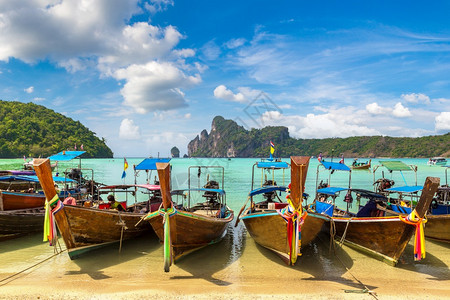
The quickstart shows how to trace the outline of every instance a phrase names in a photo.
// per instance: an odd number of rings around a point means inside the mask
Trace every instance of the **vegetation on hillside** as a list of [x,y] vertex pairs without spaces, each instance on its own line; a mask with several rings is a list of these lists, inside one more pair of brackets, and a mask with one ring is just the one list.
[[247,130],[232,120],[227,120],[220,116],[216,116],[213,121],[211,130],[209,134],[204,130],[201,135],[197,137],[189,143],[188,152],[190,156],[215,157],[226,157],[232,148],[236,157],[267,157],[269,153],[269,144],[272,140],[276,148],[275,156],[280,157],[287,157],[293,155],[318,155],[321,151],[324,156],[338,156],[343,153],[347,157],[419,157],[450,156],[450,132],[443,135],[421,137],[417,138],[378,136],[363,136],[343,138],[309,139],[296,139],[289,136],[288,128],[281,126]]
[[86,152],[82,157],[95,157],[100,158],[114,156],[111,150],[106,144],[105,139],[96,137],[94,132],[91,131],[79,122],[58,113],[43,106],[32,103],[24,103],[13,101],[0,101],[0,158],[35,157],[47,157],[63,150],[74,150],[75,145],[79,148],[81,144]]

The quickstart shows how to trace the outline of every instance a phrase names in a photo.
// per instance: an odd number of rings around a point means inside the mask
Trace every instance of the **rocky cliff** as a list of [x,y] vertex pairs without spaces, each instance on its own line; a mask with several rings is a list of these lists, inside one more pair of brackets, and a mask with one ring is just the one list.
[[343,153],[345,157],[417,157],[450,156],[450,132],[442,135],[420,137],[418,138],[378,136],[363,136],[343,138],[309,139],[296,139],[289,136],[288,128],[281,126],[247,130],[232,120],[227,120],[218,115],[213,119],[210,132],[204,130],[188,144],[188,157],[269,157],[270,141],[275,143],[275,157],[287,157],[293,155],[318,155],[321,151],[324,156],[339,156]]

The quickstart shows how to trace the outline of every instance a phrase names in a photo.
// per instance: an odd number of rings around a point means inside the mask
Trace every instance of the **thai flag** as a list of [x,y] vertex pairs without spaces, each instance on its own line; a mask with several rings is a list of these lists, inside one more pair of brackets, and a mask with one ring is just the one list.
[[322,152],[320,152],[318,157],[318,161],[321,162],[322,162]]

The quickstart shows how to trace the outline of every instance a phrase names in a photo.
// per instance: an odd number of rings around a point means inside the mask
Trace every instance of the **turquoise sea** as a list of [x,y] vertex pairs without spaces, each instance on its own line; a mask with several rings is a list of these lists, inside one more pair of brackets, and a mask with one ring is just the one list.
[[[163,248],[154,234],[125,242],[119,254],[119,245],[111,245],[72,261],[65,252],[53,257],[54,249],[42,241],[42,234],[37,234],[0,242],[0,300],[2,291],[7,292],[19,298],[37,299],[36,294],[43,299],[67,299],[156,298],[147,291],[155,291],[157,298],[165,293],[182,298],[189,294],[202,293],[201,299],[215,298],[215,293],[221,293],[221,299],[237,298],[246,293],[264,295],[302,293],[306,298],[339,299],[374,299],[367,294],[346,294],[346,289],[361,292],[366,287],[382,296],[417,299],[426,294],[431,299],[448,295],[450,255],[448,244],[426,241],[427,256],[424,261],[414,262],[412,241],[407,247],[397,267],[393,267],[345,246],[330,250],[330,240],[328,236],[322,236],[302,251],[302,255],[295,266],[287,266],[273,253],[257,245],[247,233],[242,222],[236,227],[232,223],[224,240],[217,244],[206,247],[187,256],[171,267],[170,273],[163,273]],[[188,159],[172,159],[172,189],[187,188],[189,166],[210,165],[223,166],[225,171],[225,187],[228,204],[237,214],[244,203],[251,188],[252,165],[261,159],[251,158],[214,159],[210,158],[192,158]],[[133,169],[143,158],[127,158],[128,164],[125,180],[121,179],[124,166],[124,158],[104,159],[81,159],[81,167],[94,170],[94,179],[105,184],[133,184],[135,180]],[[445,167],[427,166],[428,159],[396,159],[418,167],[417,184],[422,186],[427,176],[441,177],[441,184],[445,181]],[[373,180],[382,176],[380,168],[375,174],[369,171],[351,171],[351,187],[373,190]],[[318,161],[314,158],[310,162],[306,186],[310,201],[314,200]],[[416,185],[414,171],[390,174],[384,169],[385,177],[394,179],[397,185]],[[335,172],[331,177],[331,185],[346,187],[348,183],[348,172]],[[23,159],[1,159],[0,169],[20,169],[23,163]],[[220,181],[218,174],[211,169],[200,174],[201,185],[207,177]],[[60,163],[57,170],[61,173],[79,164],[79,159],[68,163]],[[191,168],[191,185],[198,187],[198,168]],[[272,173],[261,174],[259,170],[255,175],[255,181],[260,184],[261,179],[271,179]],[[147,174],[141,171],[136,178],[137,183],[145,183]],[[319,181],[329,179],[329,172],[322,170],[319,174]],[[279,185],[283,184],[281,173],[275,179]],[[372,166],[379,165],[380,159],[372,159]],[[284,184],[289,184],[289,172],[287,172]],[[120,293],[140,292],[123,297]],[[345,164],[349,165],[354,161],[348,157]],[[157,173],[153,171],[151,182]],[[101,297],[91,295],[110,295]],[[65,244],[61,241],[62,250]]]
[[[230,159],[224,158],[176,158],[171,160],[172,170],[172,189],[183,189],[188,187],[188,169],[195,166],[222,166],[224,170],[224,189],[227,194],[227,203],[233,210],[238,211],[246,200],[252,184],[252,166],[262,159],[254,158],[234,158]],[[157,175],[156,170],[147,175],[144,171],[140,171],[135,179],[133,166],[138,164],[145,158],[126,158],[129,165],[125,179],[121,179],[124,168],[124,158],[115,158],[113,159],[81,159],[81,168],[93,169],[94,180],[108,185],[121,184],[134,184],[136,178],[136,183],[145,183],[148,175],[151,183]],[[416,185],[416,179],[414,171],[394,172],[390,174],[384,167],[379,167],[375,173],[370,170],[356,170],[351,172],[351,187],[373,190],[373,182],[384,174],[384,177],[395,180],[395,186]],[[330,176],[329,171],[320,168],[319,176],[317,172],[319,163],[317,159],[313,157],[310,161],[306,185],[306,192],[310,195],[308,203],[315,198],[316,179],[328,181],[331,186],[347,187],[349,180],[349,172],[337,171]],[[417,185],[423,185],[427,176],[440,177],[442,185],[445,180],[445,168],[438,166],[427,166],[428,159],[406,158],[399,159],[372,159],[372,166],[380,165],[379,160],[400,160],[409,165],[417,165]],[[1,159],[0,164],[0,169],[4,170],[11,169],[21,169],[24,159]],[[222,177],[215,168],[208,171],[203,171],[200,176],[200,185],[205,184],[207,176],[220,182]],[[59,163],[58,170],[62,176],[63,172],[80,164],[80,160],[76,159],[70,162]],[[272,173],[263,173],[259,170],[255,170],[255,185],[261,185],[261,179],[272,178]],[[191,182],[191,187],[198,187],[199,183],[197,168],[191,168],[190,172]],[[275,179],[279,185],[283,185],[283,171],[275,171]],[[284,175],[286,186],[289,182],[290,172],[288,169]],[[345,158],[345,164],[351,165],[353,158]],[[91,171],[85,171],[86,176],[91,176]],[[291,162],[287,158],[282,161]],[[337,163],[340,158],[334,158]],[[363,157],[360,161],[367,161]]]

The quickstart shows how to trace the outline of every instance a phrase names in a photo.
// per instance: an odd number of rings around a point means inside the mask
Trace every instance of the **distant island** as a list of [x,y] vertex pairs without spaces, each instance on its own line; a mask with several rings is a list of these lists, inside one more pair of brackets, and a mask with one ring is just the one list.
[[275,144],[275,157],[287,157],[293,155],[317,156],[321,151],[324,156],[339,156],[343,153],[345,157],[410,157],[425,158],[437,156],[450,157],[450,132],[442,135],[420,137],[416,138],[379,136],[362,136],[343,138],[305,139],[297,139],[290,137],[288,128],[283,126],[270,126],[259,129],[246,130],[243,126],[238,125],[235,121],[225,119],[221,116],[217,116],[213,119],[210,133],[204,130],[188,144],[188,157],[269,157],[270,141]]
[[79,122],[65,116],[43,106],[32,103],[25,103],[14,101],[4,101],[0,100],[0,158],[16,158],[25,156],[36,157],[47,157],[51,155],[67,149],[74,150],[75,146],[80,151],[82,147],[86,152],[82,157],[108,158],[113,157],[113,153],[106,143],[105,139],[96,137],[94,132],[91,131]]

